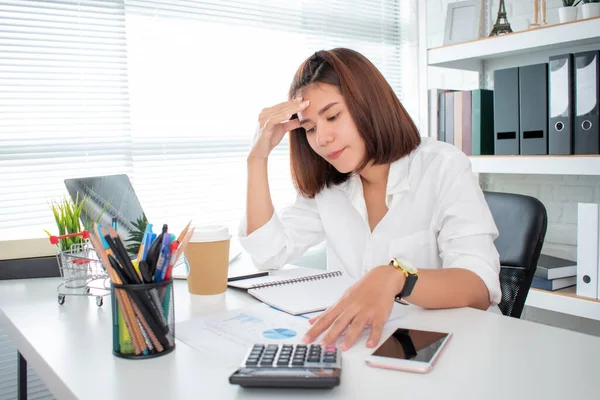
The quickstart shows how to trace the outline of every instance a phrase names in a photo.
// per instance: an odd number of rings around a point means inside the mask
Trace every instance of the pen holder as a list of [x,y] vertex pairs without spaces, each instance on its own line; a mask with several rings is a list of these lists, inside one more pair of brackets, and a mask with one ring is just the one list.
[[112,284],[112,290],[113,354],[119,357],[131,359],[141,359],[157,357],[171,352],[175,349],[174,320],[174,300],[173,283],[172,279],[167,281],[147,284]]

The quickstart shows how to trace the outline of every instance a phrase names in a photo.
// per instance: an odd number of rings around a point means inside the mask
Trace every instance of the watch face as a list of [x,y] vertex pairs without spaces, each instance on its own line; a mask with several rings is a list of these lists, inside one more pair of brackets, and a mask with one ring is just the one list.
[[411,275],[418,274],[418,270],[408,261],[404,260],[398,260],[401,266]]

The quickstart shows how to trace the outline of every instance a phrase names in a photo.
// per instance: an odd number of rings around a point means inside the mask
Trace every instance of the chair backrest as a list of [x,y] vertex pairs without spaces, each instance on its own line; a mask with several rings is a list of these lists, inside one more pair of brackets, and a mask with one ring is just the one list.
[[499,307],[504,315],[520,318],[537,265],[547,229],[547,213],[543,204],[535,197],[509,193],[483,192],[500,234],[494,243],[499,253],[501,266],[500,279],[502,298]]

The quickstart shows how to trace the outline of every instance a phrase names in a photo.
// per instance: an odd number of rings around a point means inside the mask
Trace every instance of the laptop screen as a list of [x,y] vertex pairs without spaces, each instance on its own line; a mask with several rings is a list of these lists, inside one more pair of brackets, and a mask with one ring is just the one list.
[[147,224],[147,219],[127,174],[103,176],[66,179],[65,185],[73,201],[78,197],[80,201],[85,198],[81,219],[85,228],[90,230],[94,222],[104,226],[110,226],[115,218],[118,233],[132,258],[136,256]]

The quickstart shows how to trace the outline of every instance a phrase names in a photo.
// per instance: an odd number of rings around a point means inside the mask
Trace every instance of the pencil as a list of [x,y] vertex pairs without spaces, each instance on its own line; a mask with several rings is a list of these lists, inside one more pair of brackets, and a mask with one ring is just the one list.
[[187,233],[192,221],[190,219],[190,221],[182,231],[177,239],[178,242],[181,242]]
[[[144,340],[135,319],[134,313],[129,298],[126,293],[119,288],[114,288],[115,295],[117,296],[118,303],[121,307],[127,327],[131,335],[136,355],[143,353],[147,348],[145,347]],[[101,242],[95,235],[91,234],[90,239],[99,256],[109,272],[112,282],[118,284],[122,284],[121,280],[113,269],[108,257],[101,244]]]
[[177,251],[175,259],[172,264],[175,264],[183,252],[185,248],[189,242],[194,232],[195,228],[194,226],[185,236],[181,242],[180,243],[179,248]]
[[[163,352],[164,348],[158,340],[156,336],[152,330],[150,328],[146,320],[142,318],[140,318],[140,322],[149,337],[150,340],[153,346],[158,352]],[[139,315],[141,315],[141,313],[137,305],[138,304],[133,304],[134,310]]]

